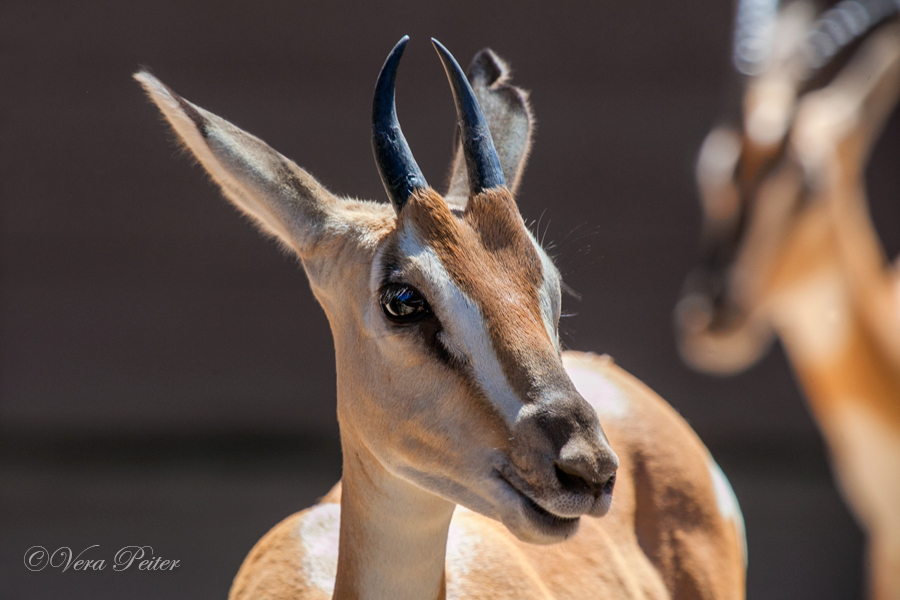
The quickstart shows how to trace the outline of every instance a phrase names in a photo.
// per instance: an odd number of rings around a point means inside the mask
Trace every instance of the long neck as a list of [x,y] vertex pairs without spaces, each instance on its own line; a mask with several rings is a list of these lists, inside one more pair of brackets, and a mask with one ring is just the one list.
[[835,235],[835,245],[839,252],[843,271],[851,293],[851,302],[859,308],[860,316],[878,344],[893,363],[900,365],[900,308],[897,272],[889,267],[880,241],[869,214],[862,177],[858,170],[860,161],[855,159],[859,151],[848,142],[840,148],[839,159],[829,171],[834,182],[829,203]]
[[863,404],[883,418],[888,418],[900,427],[900,406],[896,401],[900,380],[898,368],[880,342],[878,333],[874,331],[866,302],[877,290],[871,290],[869,294],[853,287],[860,280],[848,271],[836,244],[837,233],[833,230],[817,238],[816,263],[797,283],[778,295],[772,304],[773,321],[816,415],[827,435],[836,416],[847,403]]
[[445,557],[448,530],[455,505],[389,473],[364,445],[342,432],[343,460],[340,536],[337,573],[334,595],[335,600],[378,598],[432,600],[445,598]]
[[[892,598],[900,586],[900,551],[896,544],[900,530],[896,514],[900,493],[896,477],[900,467],[900,364],[884,341],[886,335],[896,335],[895,316],[876,321],[871,303],[885,289],[878,271],[882,264],[871,245],[872,239],[865,236],[865,228],[871,226],[866,215],[856,214],[856,220],[848,219],[836,228],[846,230],[836,235],[867,239],[869,267],[857,264],[855,272],[846,252],[834,243],[820,249],[825,263],[802,284],[780,298],[774,305],[774,321],[815,415],[830,446],[836,472],[845,496],[870,535],[873,595],[877,598]],[[867,280],[876,284],[866,287]]]
[[776,309],[776,327],[820,423],[827,431],[846,403],[868,404],[872,410],[900,423],[900,410],[891,408],[891,404],[895,404],[898,387],[898,373],[871,332],[859,306],[854,302],[841,273],[835,269],[825,269],[809,277],[804,283],[779,299]]

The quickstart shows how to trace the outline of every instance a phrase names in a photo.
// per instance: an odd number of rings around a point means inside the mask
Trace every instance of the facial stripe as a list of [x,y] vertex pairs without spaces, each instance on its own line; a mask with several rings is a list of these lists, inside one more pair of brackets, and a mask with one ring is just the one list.
[[[460,352],[443,329],[443,325],[437,317],[433,317],[416,322],[411,330],[415,330],[421,337],[428,350],[447,367],[457,372],[469,385],[474,385],[468,365],[468,358]],[[391,241],[382,245],[376,252],[370,274],[370,287],[376,295],[386,285],[391,283],[404,284],[415,283],[404,273],[406,262],[401,257],[399,246],[396,237]],[[372,321],[373,316],[380,321],[384,318],[381,310],[366,311],[365,321],[370,329],[376,326]]]
[[401,230],[414,227],[421,245],[429,248],[452,282],[469,303],[478,308],[482,323],[503,373],[518,398],[524,401],[533,401],[553,388],[573,391],[572,385],[562,368],[555,342],[555,327],[548,327],[545,316],[549,311],[541,307],[540,291],[545,287],[543,260],[526,229],[508,190],[488,190],[471,198],[461,219],[453,215],[441,197],[430,190],[421,190],[409,201],[400,217]]
[[415,225],[404,228],[399,238],[399,249],[405,258],[416,265],[425,275],[432,286],[430,301],[432,305],[443,317],[441,321],[445,328],[440,339],[450,353],[463,358],[470,369],[476,384],[509,424],[514,422],[522,404],[518,396],[509,384],[495,353],[482,315],[477,304],[465,295],[453,281],[433,249],[422,242]]

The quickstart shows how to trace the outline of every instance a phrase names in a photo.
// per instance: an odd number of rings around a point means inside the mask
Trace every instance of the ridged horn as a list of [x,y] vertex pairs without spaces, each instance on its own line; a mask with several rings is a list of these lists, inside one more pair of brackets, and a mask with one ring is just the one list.
[[900,9],[894,0],[870,0],[863,2],[843,0],[828,10],[811,26],[808,39],[810,56],[809,61],[812,69],[820,69],[825,66],[844,49],[868,34],[883,21],[896,16]]
[[499,159],[493,143],[489,128],[473,91],[464,73],[453,56],[440,42],[432,37],[432,42],[442,62],[450,84],[456,105],[460,138],[463,147],[471,193],[476,194],[484,190],[506,186]]
[[395,84],[397,69],[409,37],[405,35],[394,47],[388,56],[381,70],[376,85],[373,102],[372,146],[376,164],[389,199],[398,214],[412,193],[417,189],[428,187],[427,183],[413,156],[397,119],[395,103]]

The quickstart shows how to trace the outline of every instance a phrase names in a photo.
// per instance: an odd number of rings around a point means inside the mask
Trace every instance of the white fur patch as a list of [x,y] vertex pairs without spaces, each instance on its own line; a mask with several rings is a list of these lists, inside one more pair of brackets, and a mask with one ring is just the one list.
[[566,370],[577,390],[595,410],[600,418],[622,418],[628,413],[629,407],[627,398],[618,387],[601,374],[585,366],[581,366],[576,362],[570,360],[566,362]]
[[508,423],[514,423],[523,404],[508,382],[497,358],[482,315],[478,306],[455,285],[433,249],[423,244],[416,233],[414,226],[409,226],[400,238],[400,249],[407,258],[415,263],[430,282],[435,295],[429,300],[441,315],[444,334],[441,339],[450,352],[465,357],[472,368],[478,385]]
[[[472,572],[472,568],[478,559],[478,552],[477,545],[473,543],[476,538],[457,521],[451,525],[448,534],[446,556],[446,565],[448,574],[452,573],[454,581],[465,577]],[[456,510],[458,511],[463,507],[458,506]],[[450,591],[448,588],[448,596]]]
[[329,594],[333,594],[335,585],[338,555],[340,522],[340,504],[324,504],[313,507],[304,518],[298,530],[298,535],[304,551],[301,566],[302,571],[308,583]]
[[748,561],[748,552],[744,519],[736,496],[727,478],[713,458],[709,456],[707,465],[713,482],[718,510],[723,518],[732,522],[737,532],[738,539],[742,546],[745,567]]
[[472,574],[492,564],[490,553],[485,551],[484,544],[484,538],[477,527],[472,527],[473,521],[465,517],[474,513],[461,505],[457,505],[448,534],[446,550],[446,594],[447,600],[460,600],[477,596],[485,592],[481,589],[473,589]]

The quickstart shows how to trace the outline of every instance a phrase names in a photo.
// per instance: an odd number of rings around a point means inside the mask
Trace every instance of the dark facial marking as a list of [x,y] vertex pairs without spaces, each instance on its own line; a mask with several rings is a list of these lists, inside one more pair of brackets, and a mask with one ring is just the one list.
[[549,388],[572,388],[546,330],[540,308],[539,291],[543,283],[543,265],[508,190],[501,188],[483,192],[471,197],[461,218],[454,215],[440,196],[431,190],[423,190],[412,196],[400,217],[400,228],[411,222],[425,243],[434,250],[456,285],[478,305],[484,318],[496,353],[508,380],[523,401],[534,400]]
[[[420,337],[426,348],[433,356],[450,369],[456,372],[468,381],[473,379],[466,362],[448,350],[446,346],[441,342],[439,334],[443,332],[443,327],[439,318],[432,310],[426,315],[407,325],[387,317],[388,323],[397,330],[407,330],[413,332]],[[400,254],[395,241],[387,246],[383,255],[381,283],[378,301],[383,302],[383,291],[393,286],[408,286],[402,274]]]

